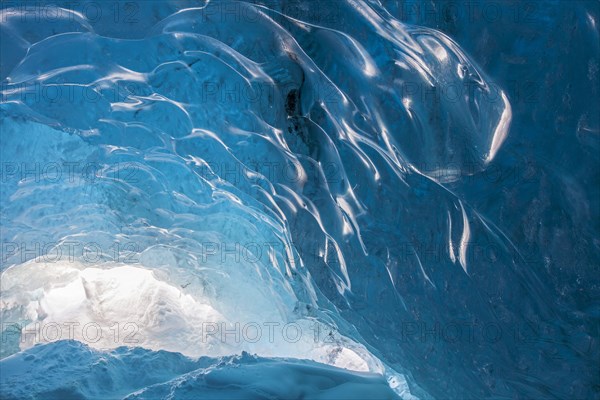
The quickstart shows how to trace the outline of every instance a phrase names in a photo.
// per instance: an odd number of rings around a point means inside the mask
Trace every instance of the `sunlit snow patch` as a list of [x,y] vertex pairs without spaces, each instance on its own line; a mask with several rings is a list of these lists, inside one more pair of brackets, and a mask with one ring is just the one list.
[[[214,298],[187,293],[183,288],[157,278],[151,270],[142,267],[118,264],[106,264],[88,267],[78,263],[37,263],[31,262],[10,267],[2,275],[2,314],[12,321],[24,321],[20,339],[20,349],[27,349],[38,343],[45,343],[72,338],[98,349],[112,349],[121,346],[137,346],[153,350],[164,350],[181,353],[192,357],[233,355],[246,351],[264,356],[304,358],[355,371],[383,372],[382,365],[362,346],[343,337],[346,346],[315,340],[315,336],[322,327],[306,319],[287,321],[284,316],[275,319],[272,310],[256,309],[254,315],[264,314],[267,319],[260,321],[243,321],[243,315],[222,315]],[[263,303],[257,299],[256,303],[260,308]]]

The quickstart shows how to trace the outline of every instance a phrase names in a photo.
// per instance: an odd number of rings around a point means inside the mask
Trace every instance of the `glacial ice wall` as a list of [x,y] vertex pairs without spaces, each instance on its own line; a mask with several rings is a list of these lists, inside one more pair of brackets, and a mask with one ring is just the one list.
[[[97,5],[74,9],[44,6],[45,19],[18,7],[2,9],[2,193],[2,317],[30,332],[38,327],[74,322],[100,325],[102,340],[92,341],[79,329],[73,338],[102,351],[132,344],[168,357],[164,351],[217,358],[248,352],[263,357],[304,359],[346,369],[383,375],[400,397],[486,397],[544,393],[546,388],[521,377],[528,373],[540,380],[547,361],[533,367],[535,351],[524,355],[514,346],[532,322],[556,321],[558,310],[548,299],[553,293],[544,283],[545,272],[531,267],[526,250],[484,210],[474,206],[461,191],[469,177],[479,177],[494,163],[511,132],[513,109],[508,95],[449,36],[437,30],[398,20],[390,4],[342,0],[333,2],[160,2],[134,3],[135,9]],[[38,352],[33,344],[54,340],[13,334],[3,354]],[[114,323],[133,326],[135,342],[112,341]],[[172,377],[164,377],[164,386],[147,389],[150,397],[173,389]],[[456,335],[458,325],[459,340],[447,340],[439,332]],[[545,351],[545,343],[535,343],[536,351]]]

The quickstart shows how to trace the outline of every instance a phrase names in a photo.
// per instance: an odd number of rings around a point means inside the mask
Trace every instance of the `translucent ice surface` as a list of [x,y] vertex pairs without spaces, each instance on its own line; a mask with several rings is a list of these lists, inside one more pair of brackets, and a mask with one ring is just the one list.
[[[469,21],[465,4],[443,11],[444,2],[382,1],[175,1],[2,4],[0,19],[1,139],[2,337],[0,391],[3,398],[334,398],[584,398],[597,395],[599,298],[598,105],[590,100],[598,97],[598,7],[576,2],[572,7],[551,2],[545,10],[528,10],[513,2],[492,3],[505,24],[475,12]],[[553,37],[555,25],[572,37]],[[536,87],[552,90],[531,95]],[[451,16],[428,21],[427,16]]]

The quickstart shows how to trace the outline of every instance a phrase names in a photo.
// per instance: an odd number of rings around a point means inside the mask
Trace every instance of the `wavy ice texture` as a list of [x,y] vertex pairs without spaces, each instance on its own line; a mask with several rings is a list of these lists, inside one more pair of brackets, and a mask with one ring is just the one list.
[[[124,265],[109,252],[91,264],[84,259],[66,263],[23,262],[18,253],[3,259],[2,319],[23,322],[29,326],[67,319],[78,321],[117,320],[140,324],[140,346],[157,352],[138,352],[160,364],[176,358],[190,367],[177,366],[171,375],[141,382],[148,387],[118,387],[138,391],[131,398],[175,393],[175,398],[187,398],[177,391],[184,383],[193,393],[207,392],[205,373],[194,362],[160,350],[180,352],[190,357],[232,355],[246,350],[265,357],[303,358],[357,371],[383,374],[398,396],[429,398],[438,389],[450,397],[507,395],[520,388],[506,369],[515,359],[511,340],[504,338],[496,347],[476,343],[458,353],[451,343],[435,342],[436,350],[412,337],[402,343],[397,339],[402,322],[417,317],[432,324],[456,319],[494,321],[502,328],[522,321],[525,313],[548,314],[548,307],[537,294],[542,290],[535,273],[521,267],[523,258],[498,228],[443,185],[483,170],[495,157],[508,134],[512,111],[504,91],[488,83],[488,79],[452,39],[435,30],[400,23],[375,2],[340,1],[330,4],[338,17],[325,21],[307,11],[309,2],[286,8],[286,2],[247,4],[242,2],[205,3],[193,8],[183,8],[180,2],[142,2],[140,25],[130,29],[92,24],[80,13],[56,10],[66,14],[53,24],[25,21],[18,10],[2,10],[2,158],[20,165],[34,158],[39,164],[75,160],[99,166],[92,182],[81,177],[41,183],[32,179],[2,181],[2,236],[11,243],[97,243],[104,250],[116,244],[136,243],[135,262]],[[225,322],[319,323],[336,333],[330,343],[314,343],[311,337],[297,343],[245,343],[233,348],[220,343],[198,343],[198,327],[209,317]],[[211,364],[220,386],[229,380],[243,392],[256,370],[315,374],[312,367],[348,380],[347,389],[324,387],[309,379],[309,395],[321,393],[320,390],[351,390],[372,378],[322,367],[264,361],[229,375],[229,365]],[[469,244],[476,241],[493,245],[496,268],[469,263]],[[421,259],[420,241],[427,238],[448,244],[435,264]],[[232,260],[208,244],[270,244],[246,248],[252,255]],[[107,373],[119,376],[111,357],[69,343],[83,364],[108,357]],[[54,343],[49,351],[34,347],[3,361],[3,367],[32,353],[38,362],[63,354]],[[440,96],[434,103],[421,93],[436,93],[440,88],[467,87],[458,96]],[[489,364],[497,365],[502,385],[489,373]],[[105,350],[116,346],[106,341],[91,345]],[[496,293],[495,302],[483,302],[484,293]],[[442,373],[450,383],[446,387],[437,387]],[[124,177],[118,169],[127,164],[131,176]],[[30,388],[45,393],[71,389]],[[232,8],[244,18],[228,20]],[[61,93],[38,98],[30,93]],[[8,385],[10,394],[18,393],[18,385]],[[92,399],[98,392],[85,392],[80,395]],[[465,365],[450,371],[445,365]]]

